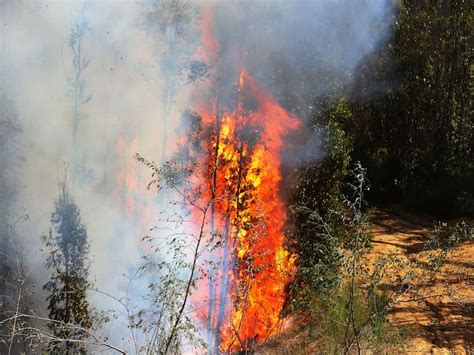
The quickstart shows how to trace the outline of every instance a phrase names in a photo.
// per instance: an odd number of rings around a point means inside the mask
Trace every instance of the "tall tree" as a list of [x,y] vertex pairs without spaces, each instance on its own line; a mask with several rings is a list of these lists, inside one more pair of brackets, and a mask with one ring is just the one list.
[[162,157],[161,162],[165,163],[168,141],[169,117],[175,97],[181,87],[187,83],[192,82],[205,75],[207,69],[204,63],[192,60],[193,55],[196,48],[198,33],[196,24],[197,18],[197,10],[196,5],[186,0],[155,0],[145,19],[145,23],[147,31],[154,41],[156,45],[160,60],[159,65],[160,73],[163,86],[161,101],[163,107],[161,120],[163,124]]
[[82,78],[82,74],[89,64],[89,60],[84,57],[82,46],[82,41],[85,34],[89,29],[87,22],[81,21],[75,24],[70,33],[68,41],[68,45],[71,49],[73,57],[72,58],[72,62],[74,71],[74,75],[70,80],[70,93],[73,99],[74,104],[73,119],[73,130],[72,132],[74,145],[77,141],[78,125],[83,116],[80,111],[80,106],[90,100],[91,96],[86,96],[84,89],[85,89],[85,84]]
[[85,82],[83,78],[83,73],[89,64],[89,60],[84,55],[82,42],[85,35],[90,29],[87,22],[81,19],[72,28],[68,40],[68,45],[72,52],[73,77],[68,78],[68,93],[73,101],[72,128],[72,143],[73,155],[72,160],[74,177],[83,178],[86,172],[81,162],[77,147],[79,126],[80,122],[88,116],[81,110],[82,106],[91,100],[92,96],[85,93]]
[[[44,241],[50,252],[46,264],[47,268],[52,271],[51,279],[42,287],[49,292],[47,298],[50,322],[49,327],[59,339],[77,340],[85,338],[86,334],[80,328],[92,328],[93,319],[87,298],[86,291],[91,286],[88,280],[89,270],[89,243],[85,225],[81,222],[80,211],[68,192],[65,182],[61,182],[60,187],[60,193],[55,205],[56,209],[51,218],[52,227],[48,236],[44,236]],[[64,353],[85,353],[85,348],[80,343],[67,341],[63,342],[53,341],[50,349]]]

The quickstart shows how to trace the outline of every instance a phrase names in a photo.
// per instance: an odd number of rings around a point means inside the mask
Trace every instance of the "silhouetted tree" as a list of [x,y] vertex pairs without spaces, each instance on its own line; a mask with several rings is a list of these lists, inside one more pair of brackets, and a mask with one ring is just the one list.
[[177,93],[182,86],[206,75],[207,68],[204,63],[192,59],[198,40],[197,15],[197,9],[196,5],[186,0],[155,0],[152,5],[151,10],[146,14],[145,23],[147,32],[154,41],[159,55],[159,67],[163,88],[161,101],[163,106],[162,116],[163,128],[162,163],[164,163],[168,143],[167,136],[169,125],[169,116],[173,102]]
[[73,177],[80,179],[87,178],[90,173],[84,167],[77,147],[79,125],[87,116],[81,109],[82,106],[91,100],[92,96],[85,93],[85,82],[83,78],[83,73],[89,64],[89,60],[84,55],[82,42],[85,35],[90,29],[88,23],[81,19],[71,29],[68,39],[68,45],[72,52],[73,77],[68,78],[68,93],[73,101],[72,130],[73,154],[72,159],[73,173]]
[[[83,330],[78,328],[91,328],[93,320],[86,293],[91,284],[88,280],[89,270],[89,262],[88,258],[89,246],[86,228],[81,221],[80,211],[68,192],[65,182],[60,184],[60,194],[55,204],[56,209],[51,218],[52,227],[48,236],[44,236],[44,241],[50,252],[46,264],[47,268],[52,271],[51,279],[43,287],[50,293],[47,297],[49,317],[52,321],[49,325],[55,336],[61,339],[81,339],[87,337]],[[56,351],[61,351],[67,353],[85,352],[84,347],[78,343],[68,341],[64,342],[53,340],[50,347]]]
[[85,34],[90,29],[86,21],[81,21],[76,23],[71,30],[68,40],[68,45],[71,49],[72,53],[73,77],[69,79],[69,92],[74,101],[73,122],[73,129],[72,134],[74,145],[77,141],[78,126],[80,121],[84,116],[80,111],[80,106],[90,100],[91,96],[86,96],[84,89],[85,89],[85,84],[82,78],[82,74],[89,64],[89,60],[84,57],[82,45],[82,41]]

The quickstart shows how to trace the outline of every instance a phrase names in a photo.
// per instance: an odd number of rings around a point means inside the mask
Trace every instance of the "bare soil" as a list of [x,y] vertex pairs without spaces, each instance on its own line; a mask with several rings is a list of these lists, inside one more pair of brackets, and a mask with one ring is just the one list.
[[428,216],[417,216],[407,213],[395,206],[385,211],[377,213],[373,219],[373,247],[371,253],[372,258],[382,255],[394,254],[414,265],[416,274],[420,276],[412,282],[412,291],[403,296],[395,306],[389,318],[391,323],[399,327],[407,326],[411,329],[402,353],[462,354],[471,354],[474,348],[474,242],[465,243],[453,250],[449,255],[446,262],[435,272],[430,274],[422,271],[427,261],[423,246],[433,227],[433,218]]
[[[423,247],[433,228],[433,217],[410,214],[395,205],[374,214],[372,218],[372,248],[367,257],[367,270],[372,270],[377,259],[382,256],[395,256],[411,270],[415,273],[416,277],[406,285],[407,290],[395,305],[389,316],[389,322],[399,328],[406,327],[408,333],[403,346],[388,349],[382,353],[395,354],[474,354],[474,242],[465,242],[450,253],[446,262],[435,273],[426,271],[427,255]],[[260,348],[258,353],[267,354],[318,354],[317,340],[309,341],[306,333],[299,331],[302,320],[293,320],[293,324],[276,337]],[[407,270],[389,266],[386,279],[388,285]]]

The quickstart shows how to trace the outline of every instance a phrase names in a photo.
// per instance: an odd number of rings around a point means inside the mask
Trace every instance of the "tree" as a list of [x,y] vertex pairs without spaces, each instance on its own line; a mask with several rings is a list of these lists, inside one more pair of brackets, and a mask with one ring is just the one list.
[[[87,329],[92,327],[93,319],[87,298],[86,290],[92,285],[88,282],[89,270],[89,261],[88,257],[89,245],[86,228],[81,221],[80,212],[68,191],[65,182],[60,183],[60,194],[55,204],[56,209],[51,218],[52,227],[48,235],[44,237],[44,243],[50,252],[45,265],[52,273],[50,280],[42,287],[50,293],[47,297],[49,317],[52,321],[49,325],[55,336],[61,339],[80,339],[86,336],[83,331],[74,326]],[[66,353],[85,352],[85,348],[78,343],[52,341],[50,348],[55,351],[62,351]]]
[[156,45],[160,60],[159,65],[163,88],[161,102],[163,106],[162,110],[163,136],[161,164],[165,163],[168,140],[169,117],[175,96],[183,85],[194,81],[206,75],[207,68],[205,64],[199,61],[190,60],[196,48],[198,33],[196,24],[197,18],[197,6],[186,0],[157,0],[153,2],[151,10],[146,14],[145,23],[147,32],[154,41]]
[[[0,98],[0,223],[0,352],[8,354],[18,352],[26,346],[25,334],[18,331],[20,324],[27,324],[22,320],[18,320],[15,315],[19,312],[25,312],[31,305],[32,282],[28,278],[25,271],[23,249],[18,243],[15,228],[17,223],[27,218],[14,218],[18,186],[17,168],[21,159],[19,152],[18,139],[21,133],[21,127],[18,121],[18,115],[16,111],[14,102],[1,87]],[[2,75],[1,79],[6,80]]]
[[469,1],[463,0],[418,2],[400,1],[398,16],[392,39],[361,62],[355,74],[354,83],[350,89],[354,114],[352,130],[355,136],[354,158],[360,160],[367,166],[374,189],[371,197],[380,200],[402,202],[438,215],[465,215],[474,213],[474,164],[474,123],[472,119],[472,79],[470,75],[472,58],[470,43],[473,22],[472,7]]
[[[292,220],[289,224],[289,234],[297,259],[298,269],[295,280],[296,306],[305,308],[311,300],[311,292],[321,292],[331,287],[339,276],[339,239],[345,232],[338,215],[346,209],[340,197],[348,178],[347,169],[349,162],[360,160],[367,169],[372,188],[366,195],[368,200],[379,203],[403,203],[421,211],[445,215],[470,216],[474,211],[474,123],[472,119],[472,68],[469,49],[470,29],[473,23],[472,10],[466,0],[416,2],[400,1],[393,29],[393,36],[362,60],[355,71],[353,81],[343,88],[332,90],[324,96],[313,99],[311,107],[315,107],[310,128],[314,129],[322,139],[322,153],[318,161],[298,167],[298,180],[292,186]],[[304,70],[315,70],[309,67]]]
[[[170,213],[164,220],[163,232],[156,244],[151,237],[145,237],[156,254],[160,250],[166,251],[163,260],[159,260],[153,255],[145,256],[145,263],[141,270],[145,272],[150,272],[157,276],[155,280],[149,284],[149,297],[152,306],[150,310],[143,309],[133,318],[138,320],[132,322],[132,327],[141,327],[148,342],[142,347],[135,345],[140,352],[151,353],[155,351],[165,354],[179,354],[183,339],[194,345],[200,341],[195,337],[196,327],[187,312],[192,294],[205,266],[200,266],[203,255],[210,246],[208,241],[210,201],[200,199],[200,194],[196,194],[196,186],[187,180],[189,172],[181,160],[168,162],[161,166],[157,166],[154,162],[146,160],[137,153],[135,158],[152,170],[152,180],[147,187],[156,186],[159,191],[166,189],[175,192],[178,199],[170,204],[180,206],[197,220],[188,220],[176,212]],[[173,226],[172,233],[166,234],[169,223]],[[194,244],[190,245],[188,240],[193,240]]]
[[[411,265],[401,263],[395,255],[388,255],[376,260],[372,268],[368,268],[368,261],[365,257],[371,246],[370,220],[366,208],[365,196],[369,188],[365,170],[358,161],[349,173],[350,181],[346,186],[347,196],[339,196],[344,208],[328,211],[324,215],[305,206],[292,207],[305,218],[305,232],[312,231],[314,244],[308,251],[301,255],[305,259],[295,283],[303,290],[298,292],[294,302],[297,311],[305,313],[312,333],[317,333],[325,353],[360,354],[367,350],[377,350],[378,346],[399,342],[401,333],[389,326],[387,317],[389,310],[412,288],[406,284],[412,279]],[[386,289],[387,274],[392,275],[390,292]],[[394,272],[404,269],[406,274]]]
[[81,110],[82,106],[90,101],[93,96],[85,94],[85,83],[82,76],[83,72],[89,66],[89,60],[83,55],[83,38],[90,28],[87,22],[81,19],[72,28],[68,40],[68,45],[72,52],[73,77],[68,78],[68,93],[73,101],[72,130],[73,155],[72,159],[74,176],[80,178],[87,173],[81,163],[77,149],[79,123],[87,117]]
[[344,188],[346,177],[349,173],[349,166],[351,161],[352,145],[351,137],[345,129],[352,115],[348,102],[343,99],[325,98],[325,103],[318,114],[313,116],[310,129],[322,138],[322,158],[314,161],[301,168],[293,188],[292,204],[290,208],[290,219],[287,230],[288,240],[292,241],[292,251],[299,256],[296,262],[298,267],[292,287],[298,294],[298,303],[294,306],[305,308],[312,291],[321,292],[330,288],[336,283],[339,277],[340,256],[339,249],[340,238],[343,233],[343,226],[338,215],[343,212],[345,207],[341,198]]

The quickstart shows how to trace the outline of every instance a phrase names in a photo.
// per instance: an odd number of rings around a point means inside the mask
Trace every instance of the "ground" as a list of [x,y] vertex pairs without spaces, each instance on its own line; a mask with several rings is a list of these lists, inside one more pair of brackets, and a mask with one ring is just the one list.
[[[456,248],[449,256],[446,263],[435,273],[426,272],[427,255],[422,249],[433,226],[433,217],[411,214],[394,205],[375,213],[372,218],[372,249],[367,258],[368,269],[372,269],[375,262],[380,256],[396,255],[401,262],[415,272],[417,277],[407,285],[407,291],[394,306],[389,316],[390,323],[399,328],[405,327],[409,330],[403,345],[386,352],[390,353],[449,354],[474,354],[474,242],[467,242]],[[306,333],[298,331],[301,321],[295,321],[278,336],[262,347],[259,353],[288,354],[312,354],[318,352],[317,339],[309,341]],[[387,271],[387,283],[407,271],[395,267]]]
[[[413,289],[416,295],[407,294],[400,302],[396,304],[390,318],[391,323],[398,326],[409,326],[410,334],[404,348],[408,352],[435,353],[468,353],[474,349],[474,242],[469,242],[462,245],[454,250],[449,256],[447,261],[433,277],[426,276],[414,281]],[[433,219],[428,216],[415,216],[396,208],[392,208],[387,211],[377,213],[373,221],[373,248],[371,253],[374,257],[380,255],[396,254],[415,265],[423,263],[425,259],[422,248],[433,225]],[[418,300],[411,302],[403,302],[414,298]]]

